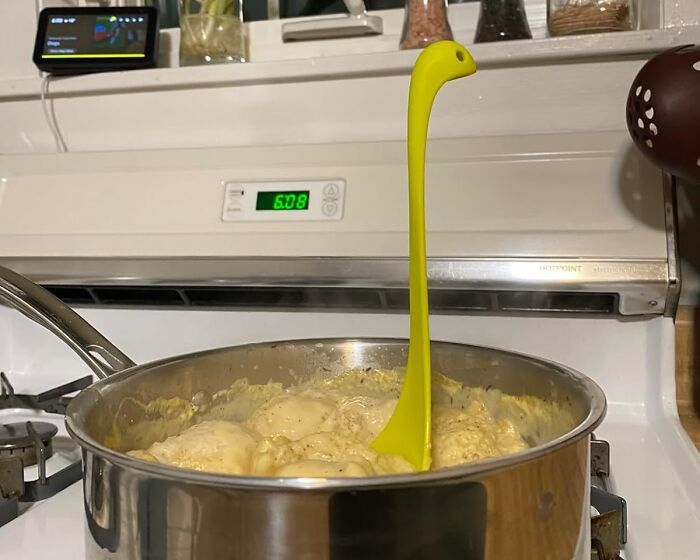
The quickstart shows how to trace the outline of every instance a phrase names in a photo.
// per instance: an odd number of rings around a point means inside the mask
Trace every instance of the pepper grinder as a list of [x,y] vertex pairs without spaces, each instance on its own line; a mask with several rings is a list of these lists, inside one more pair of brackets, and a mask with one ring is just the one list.
[[454,39],[447,17],[447,0],[406,0],[404,25],[400,43],[400,49],[416,49],[423,48],[434,42]]
[[523,0],[480,0],[480,14],[475,37],[475,43],[511,40],[528,39],[532,38],[525,11]]

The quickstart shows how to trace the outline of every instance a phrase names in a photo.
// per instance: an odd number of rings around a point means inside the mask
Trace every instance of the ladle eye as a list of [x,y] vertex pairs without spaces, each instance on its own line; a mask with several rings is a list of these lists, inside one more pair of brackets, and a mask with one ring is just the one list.
[[462,51],[456,51],[456,56],[459,61],[462,62],[464,61],[464,55]]

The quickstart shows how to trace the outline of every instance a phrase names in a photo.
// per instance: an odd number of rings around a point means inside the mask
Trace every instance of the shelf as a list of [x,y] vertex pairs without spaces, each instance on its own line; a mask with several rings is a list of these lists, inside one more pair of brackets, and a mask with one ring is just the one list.
[[[404,75],[409,74],[418,51],[398,51],[369,54],[333,56],[204,67],[171,68],[98,74],[54,79],[50,86],[50,97],[76,97],[106,94],[213,88],[386,76]],[[470,45],[470,49],[482,70],[501,67],[564,63],[572,61],[597,61],[646,56],[676,46],[700,42],[700,26],[687,26],[680,28],[539,39],[524,41]],[[0,102],[39,98],[41,80],[37,77],[14,80],[0,80]]]

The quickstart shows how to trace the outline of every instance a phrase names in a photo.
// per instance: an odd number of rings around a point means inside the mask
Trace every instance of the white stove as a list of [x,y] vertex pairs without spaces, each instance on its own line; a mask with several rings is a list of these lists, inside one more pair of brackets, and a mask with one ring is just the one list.
[[[136,362],[218,346],[277,339],[343,336],[406,337],[406,200],[402,143],[164,151],[146,154],[110,153],[0,157],[0,263],[29,276],[76,306],[83,315]],[[700,551],[700,457],[679,423],[675,405],[673,316],[678,287],[669,183],[631,152],[624,133],[607,133],[436,141],[429,153],[428,193],[429,271],[433,290],[431,332],[434,339],[503,348],[564,363],[593,378],[604,389],[610,407],[595,436],[610,443],[610,490],[627,501],[628,540],[622,555],[626,560],[691,559]],[[85,525],[80,484],[73,484],[48,499],[21,508],[19,516],[0,528],[0,558],[83,558]],[[17,393],[39,393],[90,373],[62,342],[15,311],[0,307],[0,365]],[[294,192],[293,208],[279,220],[269,208],[256,215],[259,192],[272,206],[280,193]],[[31,419],[26,410],[0,409],[1,423]],[[323,199],[310,219],[304,213],[304,195]],[[49,473],[61,467],[58,453],[47,462]],[[323,204],[336,204],[333,220],[323,213]],[[63,436],[61,417],[53,417]]]
[[[673,321],[662,318],[631,323],[605,319],[555,318],[439,317],[432,319],[433,338],[508,348],[566,363],[593,377],[605,390],[609,400],[609,413],[595,435],[611,444],[611,490],[627,499],[629,536],[623,557],[628,560],[656,560],[661,557],[693,559],[700,544],[700,460],[680,425],[674,409],[673,354]],[[83,314],[139,361],[165,356],[178,346],[180,351],[277,338],[353,335],[404,336],[407,318],[402,315],[267,313],[236,313],[212,311],[168,311],[86,310]],[[19,518],[0,528],[3,554],[28,559],[83,558],[84,525],[81,488],[78,482],[50,499],[34,504],[21,512]],[[61,344],[17,314],[3,309],[0,318],[15,336],[10,370],[24,392],[69,380],[84,373],[84,365],[65,351]],[[0,411],[1,422],[22,420],[33,417],[15,409]],[[23,369],[40,357],[42,362],[35,372]],[[59,416],[55,420],[62,436],[66,435]],[[604,344],[608,347],[603,352],[590,351]],[[202,331],[210,333],[206,343]]]

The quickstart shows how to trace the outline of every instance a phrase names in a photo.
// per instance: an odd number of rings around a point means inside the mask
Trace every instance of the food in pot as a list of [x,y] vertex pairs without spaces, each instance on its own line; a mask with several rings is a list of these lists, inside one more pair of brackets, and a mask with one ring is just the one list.
[[[216,394],[206,406],[187,416],[197,420],[193,425],[144,449],[131,450],[128,455],[150,461],[185,468],[226,474],[285,477],[350,477],[412,472],[413,466],[399,456],[379,454],[370,447],[373,440],[387,422],[398,400],[402,379],[401,372],[368,369],[310,381],[284,389],[278,382],[252,386],[245,380],[238,380],[231,388]],[[530,447],[521,432],[536,433],[552,416],[552,404],[533,397],[508,395],[486,388],[472,388],[441,375],[434,375],[433,392],[433,435],[432,468],[437,469],[518,452]]]
[[250,458],[256,447],[258,439],[255,434],[240,424],[224,421],[205,421],[191,427],[178,436],[171,437],[162,442],[155,443],[146,451],[132,451],[131,455],[143,459],[196,470],[233,474],[247,474],[250,469]]

